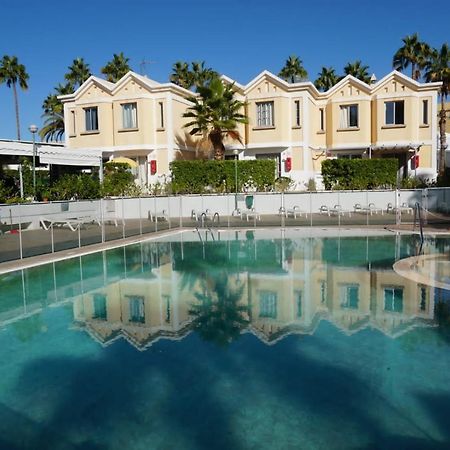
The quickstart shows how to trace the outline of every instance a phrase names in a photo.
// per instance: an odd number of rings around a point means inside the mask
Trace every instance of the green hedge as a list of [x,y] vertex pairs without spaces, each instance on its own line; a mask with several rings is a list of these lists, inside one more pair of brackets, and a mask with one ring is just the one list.
[[[235,192],[235,161],[229,160],[222,161],[208,160],[191,160],[189,161],[174,161],[169,165],[172,173],[172,189],[173,193],[196,193],[219,192]],[[275,178],[275,160],[243,160],[237,162],[237,167],[238,191],[241,192],[245,189],[253,188],[259,191],[267,191],[273,189]]]
[[322,162],[322,171],[323,181],[326,189],[343,190],[354,190],[384,188],[390,188],[396,185],[397,179],[398,160],[394,158],[372,159],[330,159]]

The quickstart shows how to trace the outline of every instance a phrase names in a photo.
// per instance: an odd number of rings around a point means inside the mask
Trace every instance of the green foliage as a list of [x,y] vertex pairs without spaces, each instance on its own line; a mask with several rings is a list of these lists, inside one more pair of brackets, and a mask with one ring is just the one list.
[[[170,165],[172,176],[172,189],[174,193],[195,193],[218,192],[235,192],[235,162],[228,160],[223,161],[209,160],[193,160],[191,161],[173,161]],[[267,191],[273,188],[275,179],[275,161],[271,160],[245,160],[237,162],[237,167],[238,191],[242,192],[244,185],[252,185],[259,191]]]
[[275,190],[278,192],[284,192],[288,190],[293,184],[293,182],[291,178],[287,177],[280,177],[275,180]]
[[85,199],[93,199],[100,198],[100,182],[90,174],[66,174],[55,183],[49,191],[46,191],[45,195],[48,195],[49,199],[56,200]]
[[314,178],[310,178],[308,181],[307,186],[307,191],[312,192],[316,192],[317,190],[316,183]]
[[114,163],[110,162],[110,163],[105,164],[105,174],[101,193],[104,196],[135,196],[140,195],[140,188],[134,184],[134,177],[130,170],[129,164],[119,163]]
[[401,188],[408,189],[420,189],[429,187],[432,184],[427,179],[419,177],[409,177],[401,180]]
[[326,189],[340,190],[388,188],[392,187],[396,185],[398,161],[394,158],[390,159],[345,159],[329,159],[322,162],[322,172],[324,184]]

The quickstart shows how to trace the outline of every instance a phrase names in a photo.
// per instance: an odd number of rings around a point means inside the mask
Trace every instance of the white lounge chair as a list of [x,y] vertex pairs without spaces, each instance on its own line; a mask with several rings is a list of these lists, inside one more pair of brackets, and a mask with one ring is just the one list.
[[252,218],[257,220],[261,220],[260,214],[254,208],[250,209],[240,211],[240,216],[242,221],[245,217],[248,222],[250,218]]
[[44,230],[48,230],[56,226],[60,226],[61,227],[66,226],[72,231],[77,231],[82,225],[90,223],[96,223],[101,227],[101,221],[97,217],[89,216],[80,216],[76,217],[72,215],[70,216],[66,215],[64,216],[57,215],[49,217],[41,216],[39,221]]
[[329,215],[339,215],[337,216],[348,214],[350,218],[351,216],[351,211],[345,210],[343,209],[341,205],[337,204],[332,207],[334,208],[329,209]]
[[165,212],[167,211],[163,209],[162,211],[156,212],[148,211],[148,218],[153,222],[157,222],[162,220],[167,221],[168,219],[168,214]]
[[205,215],[206,218],[210,220],[214,219],[213,218],[213,214],[210,209],[207,209],[203,210],[192,210],[191,215],[191,217],[197,221],[201,219],[202,215]]

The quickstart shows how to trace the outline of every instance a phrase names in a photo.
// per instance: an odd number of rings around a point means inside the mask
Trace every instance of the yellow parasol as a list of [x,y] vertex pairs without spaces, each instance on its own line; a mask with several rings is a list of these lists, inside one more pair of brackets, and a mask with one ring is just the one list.
[[107,162],[112,163],[122,163],[127,164],[132,168],[136,168],[138,167],[138,163],[134,160],[130,158],[124,157],[116,157]]

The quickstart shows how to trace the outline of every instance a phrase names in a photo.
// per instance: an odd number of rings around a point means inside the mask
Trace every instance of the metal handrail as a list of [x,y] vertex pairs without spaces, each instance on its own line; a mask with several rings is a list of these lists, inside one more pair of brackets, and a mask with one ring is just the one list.
[[416,225],[416,221],[417,219],[419,225],[420,239],[420,245],[419,254],[420,252],[421,254],[424,241],[423,228],[423,222],[421,213],[422,207],[419,202],[415,202],[414,213],[414,223],[413,228],[415,229]]

